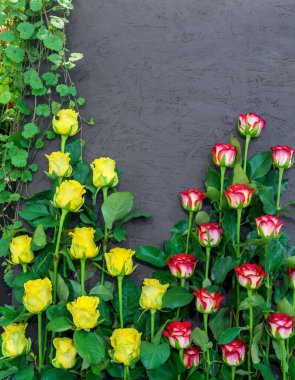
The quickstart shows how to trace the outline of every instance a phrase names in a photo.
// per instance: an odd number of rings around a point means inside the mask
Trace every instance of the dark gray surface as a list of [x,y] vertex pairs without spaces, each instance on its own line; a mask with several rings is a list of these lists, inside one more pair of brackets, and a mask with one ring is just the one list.
[[[266,119],[267,125],[261,137],[251,143],[250,154],[277,144],[294,144],[295,88],[295,0],[221,0],[217,1],[171,0],[75,0],[75,6],[67,32],[70,50],[84,53],[84,59],[78,63],[73,75],[80,94],[88,99],[82,113],[87,118],[93,116],[97,123],[95,127],[84,127],[83,132],[87,145],[85,156],[89,162],[99,156],[107,155],[115,159],[123,173],[120,188],[134,192],[136,199],[136,208],[153,213],[154,217],[149,222],[129,223],[127,244],[131,247],[147,244],[160,246],[170,235],[170,228],[176,221],[185,216],[177,199],[178,192],[189,187],[203,188],[203,180],[211,154],[211,147],[217,142],[228,142],[231,134],[235,132],[236,116],[240,113],[251,111],[259,114]],[[35,178],[33,189],[43,190],[50,183],[40,171]],[[288,195],[293,200],[295,181],[292,170]],[[42,152],[37,158],[46,169],[46,163]],[[285,229],[294,236],[294,226],[289,223]]]

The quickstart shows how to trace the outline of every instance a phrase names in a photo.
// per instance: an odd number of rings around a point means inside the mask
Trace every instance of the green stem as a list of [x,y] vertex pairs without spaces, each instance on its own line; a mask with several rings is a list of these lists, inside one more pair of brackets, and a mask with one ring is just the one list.
[[56,244],[54,258],[54,266],[53,285],[53,302],[56,303],[57,295],[57,277],[58,271],[59,253],[60,243],[63,227],[64,221],[68,211],[64,209],[63,208],[60,220],[59,227]]
[[124,365],[124,380],[130,380],[129,366]]
[[235,380],[236,366],[232,366],[231,369],[231,380]]
[[47,319],[45,315],[45,323],[44,340],[43,348],[42,361],[42,367],[44,364],[45,360],[47,351],[48,339],[48,334],[47,323]]
[[123,312],[123,303],[122,288],[123,280],[124,276],[118,276],[117,280],[118,282],[118,290],[119,306],[119,310],[120,324],[120,328],[122,328],[124,327]]
[[43,360],[42,357],[42,313],[38,313],[38,348],[39,362],[38,371],[40,374],[42,367]]
[[[272,289],[272,278],[271,273],[268,273],[266,277],[266,286],[267,290],[266,301],[266,305],[267,309],[270,309],[271,307]],[[270,312],[267,310],[266,314],[266,318],[268,317]]]
[[[185,288],[186,283],[186,279],[185,278],[181,278],[181,284],[180,282],[181,287]],[[177,310],[176,319],[178,320],[180,316],[180,313],[181,307],[178,307]]]
[[282,362],[281,360],[282,370],[283,380],[285,380],[287,379],[286,370],[286,356],[285,343],[284,339],[280,339],[281,350],[282,356]]
[[236,283],[236,294],[237,298],[236,307],[236,327],[239,327],[240,317],[239,318],[240,314],[239,306],[240,304],[240,287],[238,281]]
[[224,185],[224,181],[225,177],[226,167],[220,167],[220,193],[219,210],[219,224],[221,224],[222,216],[222,203],[223,197]]
[[[248,379],[250,380],[252,379],[251,370],[251,348],[253,341],[253,308],[254,307],[250,306],[249,311],[249,338],[248,357],[248,372],[250,372],[248,375]],[[251,297],[252,295],[252,289],[248,290],[248,297]]]
[[65,151],[65,147],[66,141],[68,137],[69,136],[61,135],[61,152],[64,153]]
[[151,320],[151,343],[153,343],[154,336],[155,326],[155,316],[156,310],[152,309],[150,310]]
[[189,214],[188,231],[186,242],[186,246],[185,253],[188,254],[188,250],[190,237],[192,227],[192,223],[194,214],[194,212],[190,211]]
[[85,273],[86,259],[82,259],[80,260],[81,266],[81,295],[84,296],[85,294]]
[[208,279],[209,277],[209,273],[210,261],[210,257],[211,249],[210,247],[206,247],[206,264],[205,275],[205,279]]
[[238,208],[237,211],[237,219],[236,236],[236,256],[239,257],[240,257],[240,233],[241,223],[242,209]]
[[[104,285],[105,277],[105,265],[106,267],[105,258],[105,254],[107,250],[107,239],[108,233],[106,225],[104,227],[103,250],[102,263],[101,281],[101,284]],[[103,201],[104,203],[107,198],[108,187],[103,187],[102,190],[103,197]]]
[[276,210],[278,214],[280,210],[280,203],[281,189],[282,181],[284,172],[284,168],[279,168],[279,177],[278,184],[277,195]]
[[[206,355],[206,374],[205,379],[208,380],[210,375],[210,353],[208,349],[207,348]],[[204,329],[208,337],[208,314],[203,313],[204,323]]]
[[245,148],[244,156],[243,169],[245,172],[246,174],[247,163],[248,151],[249,145],[251,138],[251,136],[250,135],[246,135]]
[[23,273],[26,273],[27,271],[27,264],[22,264]]
[[293,308],[295,311],[295,288],[293,291],[293,297],[292,302]]

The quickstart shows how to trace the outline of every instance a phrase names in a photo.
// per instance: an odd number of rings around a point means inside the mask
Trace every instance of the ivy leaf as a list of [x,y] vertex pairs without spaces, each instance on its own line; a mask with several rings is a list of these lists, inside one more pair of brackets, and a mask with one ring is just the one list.
[[6,46],[5,53],[10,60],[15,63],[21,63],[24,59],[25,55],[25,51],[23,49],[13,45]]
[[36,113],[38,116],[42,116],[47,117],[49,116],[51,112],[50,107],[46,104],[39,104],[36,108]]
[[24,125],[24,130],[22,132],[22,136],[27,139],[33,138],[34,136],[38,134],[40,130],[39,129],[34,123],[26,123],[28,124]]
[[0,104],[7,104],[11,99],[12,95],[10,91],[9,90],[9,86],[7,85],[0,87]]
[[28,152],[25,150],[16,146],[12,141],[11,143],[7,144],[8,151],[8,155],[13,165],[20,168],[25,167],[27,163],[28,156]]
[[49,72],[42,74],[42,78],[45,82],[47,86],[53,86],[57,84],[58,82],[58,76],[53,73]]
[[24,73],[24,82],[29,85],[30,85],[32,89],[41,89],[43,88],[43,84],[41,79],[36,71],[32,69],[28,70]]
[[64,25],[65,25],[65,21],[68,21],[64,19],[56,16],[50,16],[50,21],[51,25],[59,29],[63,29]]
[[[20,35],[21,38],[27,40],[25,39],[30,39],[30,38],[33,34],[35,30],[35,26],[32,24],[28,22],[23,22],[18,25],[17,30],[19,31]],[[2,40],[2,36],[1,34],[1,38]]]
[[43,41],[46,48],[56,51],[61,51],[63,47],[63,42],[60,37],[56,36],[58,35],[48,34],[44,39]]
[[41,10],[43,5],[42,2],[42,0],[30,0],[30,8],[33,12],[37,12]]
[[5,30],[1,32],[1,41],[6,42],[13,42],[15,40],[15,36],[13,32],[9,30]]
[[63,7],[70,10],[73,9],[73,4],[72,6],[71,0],[57,0],[57,3]]
[[48,56],[48,60],[51,61],[54,65],[59,66],[62,62],[62,56],[58,54],[54,54],[56,53],[52,54]]

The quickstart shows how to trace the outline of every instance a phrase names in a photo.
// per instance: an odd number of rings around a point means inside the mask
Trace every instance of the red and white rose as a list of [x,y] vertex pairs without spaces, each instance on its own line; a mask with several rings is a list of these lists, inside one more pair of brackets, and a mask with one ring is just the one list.
[[163,336],[167,338],[168,338],[169,342],[171,346],[178,349],[182,349],[187,348],[190,344],[190,338],[192,330],[192,326],[191,322],[187,321],[182,322],[178,321],[175,321],[166,326],[165,330],[163,332]]
[[250,188],[244,184],[236,184],[229,186],[227,190],[224,193],[228,201],[229,206],[232,208],[237,209],[241,209],[247,207],[251,202],[252,196],[255,191],[255,189]]
[[285,223],[281,221],[278,217],[269,215],[264,215],[259,217],[255,218],[255,220],[257,228],[257,232],[260,237],[274,238],[278,236],[281,228]]
[[282,168],[287,169],[291,167],[293,165],[294,161],[294,154],[295,150],[288,146],[284,145],[278,145],[271,148],[272,152],[272,161],[274,166],[278,168]]
[[183,192],[180,192],[181,199],[183,207],[186,211],[197,212],[201,209],[202,205],[202,201],[206,198],[205,193],[197,189],[189,189]]
[[197,289],[194,293],[194,294],[196,298],[196,307],[199,312],[205,314],[209,314],[213,313],[217,310],[220,305],[221,301],[225,298],[220,293],[216,292],[209,293],[205,288],[199,290]]
[[184,254],[177,254],[169,257],[169,258],[166,263],[168,265],[172,275],[179,278],[188,278],[192,276],[194,272],[196,264],[197,264],[198,260],[192,255],[187,254],[183,253]]
[[287,339],[293,334],[294,324],[294,317],[289,316],[285,314],[281,314],[277,313],[276,314],[272,314],[268,316],[267,322],[269,327],[269,331],[274,338],[279,339]]
[[222,167],[232,167],[234,164],[236,158],[237,152],[237,148],[234,146],[230,144],[216,143],[212,149],[213,160],[216,165]]
[[183,355],[183,362],[184,366],[188,369],[199,366],[200,361],[200,357],[201,349],[197,346],[193,345],[185,349]]
[[291,289],[295,290],[295,269],[294,267],[290,267],[288,268],[289,284]]
[[219,223],[207,222],[209,223],[204,223],[199,226],[195,227],[198,233],[198,239],[201,246],[210,248],[218,246],[221,240],[223,231],[223,228],[219,227]]
[[238,340],[233,340],[233,341],[227,344],[223,345],[220,346],[222,351],[222,356],[223,360],[227,365],[232,366],[238,366],[242,364],[245,361],[247,349],[247,345],[245,342]]
[[266,124],[265,120],[258,115],[253,113],[249,113],[245,114],[240,114],[238,118],[238,129],[239,133],[243,136],[249,136],[253,138],[260,136],[261,133]]
[[235,268],[234,268],[239,284],[243,287],[244,287],[249,290],[250,289],[258,289],[262,283],[263,278],[266,276],[266,273],[260,265],[254,264],[243,264]]

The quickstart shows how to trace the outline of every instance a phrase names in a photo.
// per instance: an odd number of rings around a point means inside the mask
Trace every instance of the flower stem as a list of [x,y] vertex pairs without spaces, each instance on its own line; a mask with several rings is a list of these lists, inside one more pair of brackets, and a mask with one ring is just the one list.
[[27,271],[27,264],[22,264],[23,273],[26,273]]
[[295,311],[295,288],[293,291],[293,297],[292,302],[293,308]]
[[232,366],[231,369],[231,380],[235,380],[236,366]]
[[[206,374],[205,379],[208,380],[210,375],[210,354],[209,349],[207,349],[206,354]],[[204,321],[204,329],[207,335],[208,335],[208,314],[203,313]]]
[[244,156],[243,169],[245,172],[246,174],[247,163],[248,151],[249,145],[251,138],[251,136],[250,135],[246,135],[245,148]]
[[240,316],[239,312],[240,312],[239,308],[240,302],[240,287],[238,281],[236,283],[236,299],[237,297],[236,304],[236,327],[239,327],[240,319],[239,314]]
[[155,326],[155,316],[156,310],[152,309],[150,310],[151,320],[151,343],[153,343],[154,336]]
[[53,302],[56,303],[57,295],[57,280],[58,268],[59,256],[59,252],[61,236],[63,228],[64,221],[68,211],[64,209],[63,208],[60,220],[59,227],[56,244],[54,256],[54,266],[53,285]]
[[281,189],[282,181],[284,172],[284,168],[279,168],[279,177],[278,184],[277,195],[276,210],[278,214],[280,210],[280,203]]
[[81,266],[81,295],[84,296],[85,294],[85,273],[86,259],[82,259],[80,260]]
[[205,275],[205,279],[208,279],[209,277],[209,273],[210,261],[210,257],[211,249],[210,247],[206,247],[206,264]]
[[125,365],[124,366],[124,380],[130,380],[129,366]]
[[[108,233],[106,225],[104,227],[103,250],[102,263],[101,281],[101,284],[104,285],[105,275],[105,265],[106,267],[105,258],[105,254],[107,250],[107,239]],[[108,187],[103,187],[102,189],[103,199],[103,203],[107,198]]]
[[241,223],[242,209],[238,208],[237,211],[237,219],[236,236],[236,256],[239,257],[240,257],[240,231]]
[[285,343],[284,339],[280,339],[281,350],[282,356],[282,362],[281,360],[282,370],[283,380],[285,380],[287,379],[286,372],[286,356]]
[[39,362],[38,371],[40,374],[42,367],[43,360],[42,357],[42,313],[38,313],[38,346]]
[[119,306],[119,310],[120,324],[120,328],[122,328],[124,327],[123,312],[123,303],[122,288],[123,280],[124,276],[118,276],[117,280],[118,282],[118,290]]
[[187,255],[188,251],[189,243],[192,226],[192,224],[194,213],[195,212],[190,211],[189,214],[188,231],[186,242],[186,247],[185,252]]
[[48,336],[47,321],[46,314],[45,317],[45,322],[44,339],[43,349],[42,360],[42,367],[44,364],[45,360],[47,351],[48,341]]
[[[253,341],[253,308],[254,307],[250,306],[249,311],[249,338],[248,357],[248,372],[250,372],[248,375],[248,379],[250,380],[252,379],[251,370],[251,348]],[[251,297],[252,295],[252,289],[248,290],[248,297]]]
[[223,197],[224,185],[224,181],[225,177],[226,167],[220,167],[220,193],[219,210],[219,224],[221,224],[222,216],[222,203]]
[[64,153],[65,151],[65,147],[66,141],[68,137],[69,136],[61,135],[61,152]]

